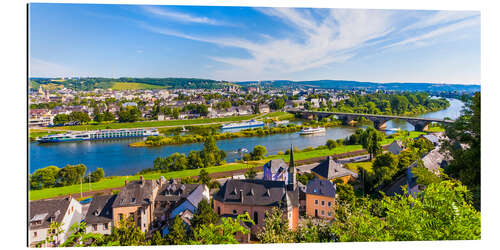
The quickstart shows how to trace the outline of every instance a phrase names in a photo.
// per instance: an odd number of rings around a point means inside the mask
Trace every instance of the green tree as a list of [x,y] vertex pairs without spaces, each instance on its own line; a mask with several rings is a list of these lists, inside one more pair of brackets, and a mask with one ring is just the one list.
[[168,242],[161,234],[159,230],[157,230],[152,234],[151,241],[151,245],[167,245],[168,243]]
[[55,115],[53,119],[53,123],[56,125],[62,125],[68,123],[70,120],[69,115],[65,114],[59,114]]
[[274,110],[280,110],[284,108],[285,104],[285,100],[281,98],[276,98],[276,100],[275,98],[271,104],[270,103],[270,108]]
[[381,142],[383,139],[383,135],[375,129],[371,127],[369,127],[361,134],[360,139],[361,144],[367,151],[370,155],[370,160],[382,152]]
[[87,167],[83,164],[79,164],[75,165],[67,165],[58,172],[58,176],[56,180],[56,186],[66,186],[80,183],[82,178],[85,176],[86,168]]
[[267,149],[262,145],[256,145],[251,153],[250,153],[252,161],[253,160],[259,160],[263,159],[266,153],[267,153]]
[[257,175],[257,172],[256,172],[254,167],[250,168],[247,172],[246,171],[244,175],[246,179],[255,179]]
[[443,181],[429,186],[415,197],[408,194],[404,188],[404,194],[391,197],[384,197],[381,201],[366,199],[361,203],[354,206],[339,206],[338,209],[346,209],[343,217],[336,216],[337,220],[333,222],[332,229],[336,236],[338,241],[344,242],[361,241],[409,241],[432,240],[467,240],[480,239],[481,235],[480,213],[473,208],[468,198],[470,194],[466,187],[460,184],[449,181]]
[[298,242],[302,243],[307,242],[315,243],[322,242],[333,242],[335,238],[331,230],[329,223],[324,221],[314,221],[311,219],[304,219],[301,223],[295,233],[295,237],[294,242]]
[[92,182],[97,182],[103,179],[105,175],[104,170],[102,168],[98,168],[90,174],[91,183]]
[[88,114],[84,112],[76,111],[70,113],[69,118],[72,121],[78,122],[82,124],[87,123],[91,120]]
[[146,239],[145,233],[141,231],[139,227],[137,227],[130,216],[129,218],[124,220],[120,220],[118,227],[113,227],[111,234],[108,239],[108,242],[114,242],[121,246],[142,246],[149,245],[149,243]]
[[289,229],[288,224],[288,219],[283,217],[283,213],[279,208],[273,207],[271,211],[266,213],[264,221],[264,225],[261,230],[257,235],[257,237],[261,243],[294,243],[294,236],[293,232]]
[[114,116],[111,112],[107,111],[105,112],[104,112],[103,116],[103,120],[106,121],[115,121],[115,114]]
[[133,122],[137,121],[141,119],[141,113],[139,109],[135,106],[128,106],[124,108],[122,107],[118,113],[118,118],[119,122]]
[[50,166],[36,170],[31,176],[30,179],[30,188],[33,189],[41,189],[45,188],[54,187],[60,170],[58,167],[54,166]]
[[200,152],[198,151],[190,151],[187,158],[188,169],[191,169],[204,168],[204,162],[202,158],[200,156]]
[[334,140],[329,139],[328,141],[327,139],[326,145],[330,150],[337,147],[338,146],[336,141]]
[[211,181],[211,178],[208,173],[205,169],[203,169],[199,172],[198,183],[202,184],[209,185]]
[[198,228],[193,231],[194,239],[190,241],[190,244],[239,244],[235,237],[236,233],[247,234],[251,231],[246,227],[244,225],[245,223],[250,224],[254,224],[247,212],[246,213],[241,215],[238,215],[234,221],[232,218],[221,218],[221,223],[217,225],[214,223],[207,224],[202,225]]
[[336,186],[336,193],[338,196],[337,201],[341,201],[343,203],[354,204],[356,199],[356,197],[353,186],[351,184],[345,183],[337,183]]
[[449,163],[443,170],[448,176],[459,180],[471,190],[474,198],[474,206],[480,210],[481,170],[481,95],[478,91],[471,99],[467,101],[463,113],[454,123],[447,125],[445,134],[449,139],[443,142],[441,150],[449,155],[452,160]]
[[196,211],[191,220],[191,227],[195,229],[199,228],[203,225],[216,224],[219,218],[219,217],[213,210],[210,204],[206,199],[202,199],[198,204]]
[[421,185],[427,186],[431,184],[440,182],[441,180],[438,176],[433,173],[426,168],[425,168],[421,159],[420,158],[417,162],[417,166],[411,169],[411,170],[413,174],[416,178],[417,183]]
[[392,181],[393,176],[397,173],[398,168],[397,167],[397,158],[391,153],[386,153],[378,156],[373,163],[372,167],[373,169],[376,180],[374,187],[379,189],[384,185]]
[[174,220],[172,224],[169,228],[168,241],[171,245],[182,245],[187,244],[187,239],[188,241],[186,226],[182,219],[177,215]]

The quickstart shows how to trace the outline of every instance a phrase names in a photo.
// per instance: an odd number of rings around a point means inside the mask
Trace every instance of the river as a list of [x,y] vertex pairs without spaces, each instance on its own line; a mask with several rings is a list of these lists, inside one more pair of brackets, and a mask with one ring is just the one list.
[[[33,141],[29,146],[29,169],[31,174],[37,169],[52,165],[62,167],[68,164],[72,165],[82,163],[86,165],[89,171],[93,171],[99,167],[103,168],[107,176],[120,175],[132,175],[143,169],[151,167],[155,158],[159,156],[167,156],[176,152],[187,154],[192,150],[200,150],[204,147],[200,143],[157,147],[128,147],[129,143],[144,140],[141,138],[130,138],[126,139],[120,139],[97,141],[70,142],[50,144],[39,144]],[[226,161],[232,162],[241,156],[236,152],[240,148],[246,148],[250,150],[257,145],[263,145],[267,148],[268,154],[276,154],[280,151],[284,151],[292,145],[299,148],[314,147],[325,144],[328,139],[338,139],[347,137],[355,131],[356,127],[337,127],[327,128],[326,133],[312,136],[301,136],[296,133],[278,134],[260,137],[238,138],[227,140],[221,140],[217,142],[218,147],[227,153]],[[456,119],[459,115],[464,105],[461,101],[454,99],[449,99],[451,106],[444,110],[423,114],[418,117],[435,118],[441,119],[445,117]],[[387,121],[387,128],[399,128],[407,130],[414,130],[413,125],[401,120]]]

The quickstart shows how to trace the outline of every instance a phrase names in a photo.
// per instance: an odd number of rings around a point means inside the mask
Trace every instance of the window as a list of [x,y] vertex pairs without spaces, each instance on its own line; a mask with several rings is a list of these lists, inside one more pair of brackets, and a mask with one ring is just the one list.
[[233,210],[233,214],[237,214],[237,210]]
[[258,224],[258,212],[256,211],[255,210],[254,215],[253,217],[255,218],[253,219],[256,225]]
[[328,217],[331,217],[331,213],[332,214],[329,210],[328,215]]
[[119,219],[120,221],[124,219],[124,215],[121,213],[119,213]]
[[325,214],[324,210],[321,210],[321,215],[324,216]]
[[331,202],[328,202],[328,206],[331,207]]
[[220,207],[217,207],[217,212],[219,216],[221,213]]
[[34,231],[34,237],[37,237],[37,231]]
[[315,205],[318,205],[318,200],[315,200]]
[[97,231],[97,224],[92,224],[93,231]]
[[109,226],[109,223],[105,223],[104,225],[104,229],[107,230],[108,230]]
[[323,199],[321,202],[321,206],[324,206],[325,205],[325,201]]
[[135,222],[134,214],[132,211],[130,214],[129,212],[129,216],[133,222],[134,220]]

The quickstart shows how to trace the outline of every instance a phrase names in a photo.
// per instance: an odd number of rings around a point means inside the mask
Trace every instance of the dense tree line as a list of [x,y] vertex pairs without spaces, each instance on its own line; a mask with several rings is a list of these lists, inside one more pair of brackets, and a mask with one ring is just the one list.
[[105,174],[103,168],[98,168],[87,176],[85,174],[87,169],[84,164],[79,164],[77,165],[67,165],[63,168],[59,168],[55,166],[49,166],[44,168],[38,169],[32,174],[29,177],[30,189],[34,190],[55,187],[59,187],[71,185],[78,184],[83,180],[83,182],[97,182],[104,178]]
[[445,133],[448,139],[442,143],[442,151],[450,156],[452,159],[443,171],[451,177],[461,181],[466,186],[471,190],[474,198],[474,206],[480,210],[480,188],[481,158],[481,95],[478,91],[473,97],[467,100],[465,108],[462,115],[452,124],[447,125]]
[[350,94],[348,99],[339,101],[335,105],[331,103],[322,109],[326,110],[340,112],[357,113],[377,114],[392,115],[412,115],[435,111],[447,108],[451,104],[444,98],[437,99],[431,98],[428,93],[422,92],[401,92],[403,93],[391,94],[377,93],[364,95],[356,94]]
[[54,125],[62,125],[66,124],[70,122],[76,122],[80,124],[84,124],[90,122],[91,120],[88,114],[84,112],[78,111],[74,111],[69,114],[63,114],[65,113],[55,115],[53,121]]

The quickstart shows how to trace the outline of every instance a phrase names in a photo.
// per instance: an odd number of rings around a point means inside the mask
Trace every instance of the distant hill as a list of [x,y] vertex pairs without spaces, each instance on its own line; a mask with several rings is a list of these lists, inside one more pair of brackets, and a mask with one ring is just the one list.
[[123,77],[121,78],[77,78],[65,79],[53,78],[55,79],[47,78],[30,78],[30,88],[38,87],[41,84],[60,84],[69,89],[82,90],[92,90],[97,88],[106,89],[110,88],[119,90],[132,89],[132,90],[139,89],[177,89],[181,88],[190,89],[196,89],[200,88],[209,89],[219,89],[228,85],[230,83],[208,79],[186,78],[127,78]]
[[[261,86],[282,87],[303,87],[326,88],[347,90],[358,89],[376,90],[375,89],[403,91],[417,91],[436,92],[447,91],[470,92],[475,92],[480,91],[480,85],[467,85],[453,84],[431,83],[403,83],[399,82],[389,83],[363,82],[358,81],[336,80],[326,80],[304,81],[276,80],[260,81]],[[239,85],[245,86],[257,83],[254,81],[248,81],[244,82],[238,82]]]

